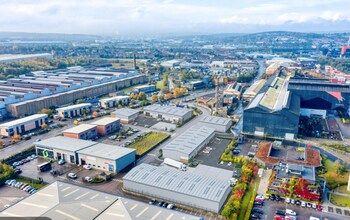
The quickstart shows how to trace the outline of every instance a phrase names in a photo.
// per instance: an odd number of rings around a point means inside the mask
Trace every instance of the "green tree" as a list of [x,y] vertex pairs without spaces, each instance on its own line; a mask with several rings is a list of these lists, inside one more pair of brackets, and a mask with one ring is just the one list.
[[138,95],[138,100],[142,101],[147,100],[147,97],[145,93],[144,92],[140,92]]

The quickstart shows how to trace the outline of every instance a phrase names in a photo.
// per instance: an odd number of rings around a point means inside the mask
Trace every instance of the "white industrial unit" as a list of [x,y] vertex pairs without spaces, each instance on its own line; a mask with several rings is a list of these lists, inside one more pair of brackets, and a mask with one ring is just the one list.
[[219,213],[222,207],[231,191],[230,183],[227,181],[220,180],[187,172],[177,170],[173,168],[163,167],[158,167],[143,163],[129,171],[123,178],[123,185],[126,190],[150,196],[172,202],[190,206],[196,208],[218,213]]
[[144,115],[146,116],[164,120],[167,121],[173,122],[174,123],[178,123],[176,122],[182,123],[188,121],[192,116],[192,110],[186,108],[182,108],[173,106],[168,106],[164,105],[154,104],[155,105],[146,106],[144,109]]
[[24,133],[32,130],[41,128],[42,124],[43,124],[47,123],[48,115],[46,114],[36,114],[30,116],[5,123],[0,125],[0,131],[1,135],[6,136],[12,136],[16,134],[22,134]]
[[67,118],[79,116],[83,115],[85,112],[90,111],[91,111],[92,105],[89,103],[80,103],[82,104],[72,105],[65,107],[59,108],[57,109],[58,115],[61,118]]
[[204,116],[200,119],[200,123],[205,126],[213,128],[218,132],[225,132],[230,128],[232,124],[232,119],[220,117],[212,116],[207,115],[209,116]]
[[118,109],[111,113],[111,117],[114,118],[119,118],[121,122],[126,124],[130,123],[134,121],[138,118],[139,112],[140,111],[128,108],[120,108],[122,109]]
[[203,126],[193,126],[187,130],[168,144],[162,148],[163,156],[165,158],[169,158],[174,160],[181,161],[187,163],[190,159],[197,155],[198,152],[214,138],[215,134],[215,129]]
[[79,163],[80,165],[89,164],[94,168],[99,169],[111,172],[119,172],[129,165],[135,161],[136,155],[136,150],[134,149],[127,148],[104,144],[100,143],[78,151]]

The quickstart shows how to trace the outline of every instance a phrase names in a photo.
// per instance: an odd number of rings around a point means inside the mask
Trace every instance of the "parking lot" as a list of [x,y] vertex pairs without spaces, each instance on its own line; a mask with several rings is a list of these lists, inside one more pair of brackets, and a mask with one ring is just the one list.
[[142,114],[140,114],[133,124],[133,125],[137,125],[137,126],[149,128],[153,126],[159,122],[160,120],[154,118],[148,117],[146,117]]
[[316,217],[322,219],[326,218],[334,220],[341,220],[350,219],[347,216],[334,214],[335,210],[333,213],[328,211],[326,207],[323,212],[321,212],[311,208],[303,208],[299,206],[290,204],[288,204],[283,201],[276,202],[276,201],[265,200],[264,206],[256,206],[256,207],[261,209],[265,212],[261,216],[263,220],[270,220],[274,219],[275,213],[276,210],[280,210],[285,211],[285,209],[290,209],[296,212],[297,214],[297,219],[300,220],[309,220],[310,216]]
[[231,141],[232,140],[217,138],[215,137],[210,144],[203,148],[198,154],[195,158],[195,161],[197,161],[202,164],[210,166],[232,170],[234,166],[228,166],[227,163],[221,164],[220,163],[220,158],[222,154],[228,145]]

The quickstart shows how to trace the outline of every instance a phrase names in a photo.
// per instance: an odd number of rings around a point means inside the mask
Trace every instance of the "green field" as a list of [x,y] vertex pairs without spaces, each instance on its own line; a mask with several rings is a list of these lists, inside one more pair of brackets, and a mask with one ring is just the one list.
[[136,154],[137,156],[141,156],[156,146],[161,142],[170,136],[169,134],[156,132],[151,132],[149,133],[143,137],[137,140],[127,147],[136,149]]
[[335,165],[336,164],[328,159],[326,159],[325,162],[325,168],[327,171],[326,173],[321,176],[324,176],[326,179],[327,188],[328,187],[332,189],[334,189],[339,186],[338,185],[339,183],[340,187],[342,185],[346,185],[348,181],[348,175],[350,174],[347,174],[343,176],[339,176],[336,171]]
[[22,182],[28,184],[33,187],[38,188],[36,189],[40,189],[46,185],[46,183],[44,183],[40,184],[39,181],[40,180],[33,179],[26,177],[22,176],[18,176],[16,179],[17,182]]
[[330,197],[331,203],[332,203],[339,206],[348,207],[350,208],[350,196],[345,196],[333,194],[331,194]]
[[[339,187],[339,192],[350,195],[350,191],[347,190],[347,185],[343,185]],[[336,188],[335,192],[337,190]]]
[[162,79],[161,81],[157,81],[156,88],[160,90],[164,87]]

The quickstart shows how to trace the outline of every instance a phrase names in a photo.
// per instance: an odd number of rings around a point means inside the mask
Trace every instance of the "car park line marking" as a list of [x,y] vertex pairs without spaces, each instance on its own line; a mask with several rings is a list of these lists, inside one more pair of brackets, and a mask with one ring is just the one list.
[[91,200],[94,199],[100,195],[98,194],[95,195],[90,198]]
[[63,192],[71,188],[72,187],[66,187],[66,188],[61,190],[61,192]]
[[75,190],[65,195],[64,197],[66,197],[73,194],[78,191],[80,190],[78,189]]
[[105,214],[114,216],[119,217],[124,217],[126,216],[121,214],[108,212]]
[[139,217],[150,208],[148,207],[144,208],[136,217]]
[[77,200],[89,194],[91,192],[87,192],[81,195],[74,199]]
[[166,220],[170,220],[174,215],[172,212],[167,218]]
[[60,210],[55,210],[56,212],[69,218],[76,220],[80,220],[80,219],[76,217],[64,212]]
[[7,212],[2,212],[2,214],[14,217],[23,217],[20,215],[18,215]]
[[90,206],[83,203],[82,202],[81,206],[89,209],[94,211],[98,212],[99,210],[95,208]]
[[50,194],[43,193],[41,192],[37,192],[36,195],[39,195],[49,197],[54,197],[54,195]]
[[155,220],[161,213],[163,211],[158,211],[151,219],[151,220]]
[[39,205],[31,203],[30,203],[23,201],[22,200],[22,204],[29,206],[41,208],[49,208],[47,206]]
[[129,209],[131,210],[135,209],[138,205],[139,204],[135,204],[134,206]]

